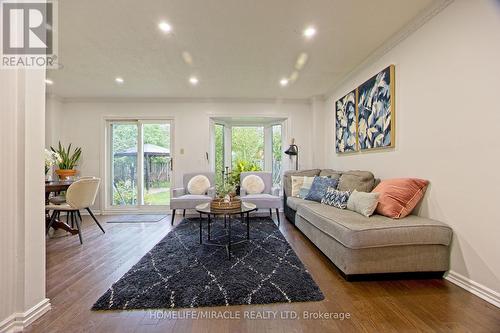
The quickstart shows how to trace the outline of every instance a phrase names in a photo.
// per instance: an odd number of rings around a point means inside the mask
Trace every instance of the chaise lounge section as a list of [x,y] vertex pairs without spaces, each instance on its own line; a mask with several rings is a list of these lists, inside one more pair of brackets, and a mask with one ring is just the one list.
[[368,217],[346,209],[340,209],[313,201],[306,200],[291,196],[291,177],[296,175],[303,176],[327,176],[339,179],[339,189],[344,190],[372,191],[377,182],[372,173],[365,171],[351,171],[345,172],[315,169],[311,170],[286,172],[284,176],[284,202],[285,216],[328,257],[348,280],[352,280],[388,276],[441,277],[449,268],[449,255],[452,232],[451,228],[439,221],[413,215],[400,219],[393,219],[380,215]]

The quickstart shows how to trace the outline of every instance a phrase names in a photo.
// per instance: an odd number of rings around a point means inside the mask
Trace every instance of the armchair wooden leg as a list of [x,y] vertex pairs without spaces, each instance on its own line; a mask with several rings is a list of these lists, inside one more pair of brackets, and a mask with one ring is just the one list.
[[186,213],[186,209],[184,209],[183,212],[183,219],[185,217]]
[[173,227],[174,223],[176,210],[174,209],[172,211],[171,224]]
[[279,227],[280,225],[280,219],[279,210],[280,209],[276,208],[276,212],[278,224]]
[[[101,230],[104,234],[105,232],[105,231],[96,218],[93,213],[90,209],[91,208],[86,208],[86,209],[91,216],[92,218]],[[79,221],[75,218],[77,221],[77,222]]]
[[269,212],[271,219],[272,217],[272,210],[270,207]]

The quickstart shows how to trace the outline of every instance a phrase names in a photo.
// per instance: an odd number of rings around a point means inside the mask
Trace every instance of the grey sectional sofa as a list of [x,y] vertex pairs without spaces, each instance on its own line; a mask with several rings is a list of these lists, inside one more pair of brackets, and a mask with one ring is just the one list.
[[449,256],[452,231],[450,227],[438,221],[413,215],[400,219],[392,219],[379,215],[374,215],[368,218],[353,211],[339,209],[313,201],[309,201],[291,196],[291,175],[310,176],[329,176],[339,179],[338,189],[345,190],[371,191],[377,183],[372,173],[364,171],[315,170],[289,171],[284,174],[284,209],[286,217],[328,257],[348,280],[364,279],[377,277],[409,275],[415,277],[433,277],[442,276],[449,268]]

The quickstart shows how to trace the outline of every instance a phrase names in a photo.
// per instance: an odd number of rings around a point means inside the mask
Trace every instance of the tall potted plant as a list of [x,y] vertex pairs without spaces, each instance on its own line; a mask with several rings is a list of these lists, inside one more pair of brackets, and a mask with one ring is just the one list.
[[58,161],[58,168],[60,168],[55,171],[61,180],[65,180],[72,176],[76,175],[76,170],[74,169],[78,162],[81,156],[81,148],[75,148],[72,154],[71,149],[72,143],[66,148],[62,146],[59,141],[57,150],[52,147],[51,146],[51,150],[59,155],[60,159]]

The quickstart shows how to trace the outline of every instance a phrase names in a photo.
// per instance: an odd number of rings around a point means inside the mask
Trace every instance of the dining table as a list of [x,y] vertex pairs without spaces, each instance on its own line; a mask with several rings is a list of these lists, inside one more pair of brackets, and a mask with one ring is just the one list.
[[[61,192],[66,191],[73,182],[72,180],[58,180],[54,181],[45,181],[45,203],[48,204],[49,202],[50,194],[53,193],[57,195]],[[66,223],[58,219],[53,222],[52,227],[55,229],[62,229],[74,235],[78,234],[78,230],[72,227]],[[49,211],[46,211],[46,223],[47,226],[50,220],[50,216]]]

